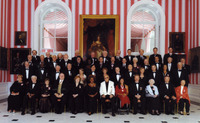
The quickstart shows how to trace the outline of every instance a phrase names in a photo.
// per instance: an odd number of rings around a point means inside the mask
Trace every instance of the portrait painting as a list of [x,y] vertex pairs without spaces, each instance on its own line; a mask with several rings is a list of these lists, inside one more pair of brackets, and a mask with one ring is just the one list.
[[119,30],[119,16],[117,15],[80,15],[80,52],[83,57],[87,57],[91,52],[95,52],[97,58],[102,55],[102,51],[108,51],[108,55],[113,56],[118,48]]
[[184,53],[185,51],[185,32],[170,32],[169,36],[170,34],[170,47],[172,47],[175,54],[176,53]]
[[8,60],[7,54],[9,52],[7,51],[8,49],[0,46],[0,70],[7,70],[8,64],[7,66]]
[[27,32],[25,31],[16,31],[15,34],[15,45],[19,45],[22,46],[26,45],[27,36]]
[[198,47],[190,49],[189,54],[189,64],[191,69],[191,73],[200,73],[200,47]]
[[11,48],[10,51],[10,73],[13,74],[19,74],[20,70],[21,67],[23,63],[27,58],[28,55],[31,54],[31,48]]

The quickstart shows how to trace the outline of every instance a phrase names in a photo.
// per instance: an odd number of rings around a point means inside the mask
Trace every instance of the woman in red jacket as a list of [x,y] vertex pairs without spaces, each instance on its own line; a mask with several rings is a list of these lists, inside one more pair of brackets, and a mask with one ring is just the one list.
[[179,105],[179,111],[181,115],[183,115],[184,103],[186,103],[186,111],[187,115],[191,114],[189,112],[190,105],[190,101],[188,93],[188,89],[185,85],[185,80],[181,80],[181,85],[176,88],[175,90],[176,92],[177,102]]

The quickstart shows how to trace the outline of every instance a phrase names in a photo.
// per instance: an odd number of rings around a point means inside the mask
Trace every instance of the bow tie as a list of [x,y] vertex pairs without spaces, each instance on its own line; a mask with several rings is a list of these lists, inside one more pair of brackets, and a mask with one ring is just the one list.
[[181,72],[183,70],[177,70]]
[[55,72],[58,73],[60,72]]
[[28,70],[30,69],[25,69]]
[[117,74],[115,75],[119,75],[121,74]]

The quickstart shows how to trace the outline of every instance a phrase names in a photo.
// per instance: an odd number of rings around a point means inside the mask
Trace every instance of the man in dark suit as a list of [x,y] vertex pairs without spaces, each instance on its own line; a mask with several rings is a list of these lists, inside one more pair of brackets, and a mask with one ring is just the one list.
[[108,52],[107,51],[103,51],[102,54],[103,60],[105,65],[108,65],[109,64],[111,59],[110,58],[108,55]]
[[[180,62],[181,61],[184,70],[186,70],[189,77],[189,74],[192,72],[190,71],[190,65],[186,64],[186,62],[185,62],[185,58],[181,58]],[[188,78],[190,78],[188,77]]]
[[159,62],[162,63],[162,58],[160,54],[158,54],[158,49],[159,48],[155,47],[153,49],[154,54],[150,55],[149,60],[150,65],[155,64],[155,57],[157,56],[159,58]]
[[33,75],[32,77],[31,75],[31,81],[28,85],[26,90],[26,94],[24,98],[22,109],[22,111],[21,115],[25,115],[25,109],[28,105],[28,104],[30,100],[31,108],[31,115],[34,115],[35,113],[36,98],[37,99],[39,99],[40,95],[40,85],[41,84],[37,83],[37,76]]
[[140,66],[144,66],[144,59],[148,58],[145,56],[144,55],[144,50],[142,49],[140,49],[139,52],[140,55],[137,56],[138,62],[139,67]]
[[101,72],[104,67],[108,68],[107,67],[106,65],[103,61],[103,57],[101,56],[100,56],[98,62],[97,66],[96,64],[97,68],[96,66],[97,70],[97,71]]
[[120,69],[123,74],[126,73],[127,69],[128,69],[128,65],[126,59],[124,58],[123,57],[122,62],[120,66]]
[[51,84],[53,87],[55,83],[58,79],[59,81],[59,76],[61,72],[61,67],[58,65],[57,64],[55,68],[51,73],[50,75],[49,73],[49,77],[51,80]]
[[115,71],[116,64],[115,61],[115,57],[111,57],[111,60],[109,64],[108,65],[108,69],[109,75],[112,75]]
[[55,55],[52,56],[52,61],[53,62],[49,63],[50,71],[51,72],[55,71],[56,66],[59,65],[61,67],[56,61],[57,60],[57,56]]
[[69,59],[68,54],[64,54],[63,58],[62,62],[63,60],[61,67],[62,71],[63,71],[67,68],[67,64],[70,63],[71,63],[73,62]]
[[127,71],[124,75],[125,80],[125,84],[129,85],[128,86],[132,84],[134,80],[133,66],[130,64],[128,66],[128,70]]
[[58,57],[56,60],[57,65],[61,66],[61,69],[64,61],[63,60],[63,56],[61,52],[60,54],[59,52]]
[[74,69],[71,63],[68,63],[67,67],[64,72],[65,74],[65,79],[66,77],[69,84],[70,82],[70,84],[74,82],[74,78],[76,75],[77,74]]
[[157,66],[153,65],[151,66],[151,70],[148,74],[148,81],[150,79],[154,79],[155,83],[156,86],[159,87],[161,83],[162,78],[162,74],[158,71],[157,72],[156,67]]
[[37,77],[38,82],[42,85],[43,83],[44,85],[44,80],[47,78],[48,74],[45,68],[44,63],[42,63],[42,65],[41,63],[37,69],[37,73],[36,71]]
[[66,98],[65,98],[67,94],[67,89],[68,91],[67,87],[71,88],[69,86],[69,85],[65,79],[65,75],[64,73],[60,73],[59,78],[59,80],[57,80],[54,86],[53,90],[53,94],[52,98],[53,102],[53,106],[55,107],[55,113],[58,114],[62,114],[62,113],[64,110],[64,106],[66,103]]
[[119,83],[121,76],[122,78],[122,74],[120,72],[120,68],[119,67],[115,67],[115,72],[111,75],[111,79],[114,83],[115,86],[119,84],[120,82]]
[[37,56],[37,52],[38,51],[34,50],[32,52],[32,60],[33,64],[38,65],[40,61],[40,56]]
[[31,80],[31,76],[34,74],[34,70],[33,70],[32,66],[29,65],[28,61],[26,61],[25,60],[24,65],[21,70],[21,72],[20,72],[23,77],[23,83],[26,85],[28,85]]
[[[89,65],[93,64],[96,65],[98,64],[98,60],[95,56],[95,52],[91,52],[90,56],[86,59],[86,64]],[[90,61],[89,62],[89,60],[90,60]]]
[[136,56],[131,55],[132,51],[133,50],[129,49],[127,51],[128,56],[127,54],[124,58],[126,59],[127,64],[132,64],[133,60],[133,58]]
[[162,84],[161,84],[160,88],[159,91],[160,89],[160,94],[161,100],[165,102],[165,112],[167,115],[170,114],[174,115],[174,106],[176,103],[176,94],[174,88],[174,87],[170,81],[170,77],[169,76],[165,76],[164,80],[166,82]]
[[173,62],[173,58],[172,57],[168,57],[166,65],[167,65],[167,72],[171,74],[173,74],[173,71],[176,69],[177,65],[175,64],[173,64],[172,60]]
[[178,62],[177,67],[178,68],[174,71],[172,77],[173,75],[173,83],[174,87],[176,87],[180,86],[180,84],[181,80],[185,80],[186,81],[185,86],[189,87],[188,86],[189,82],[188,74],[186,70],[184,68],[183,70],[182,63],[180,62]]
[[162,62],[159,61],[159,57],[157,56],[156,55],[155,60],[156,70],[160,72],[162,72]]
[[51,74],[51,70],[50,65],[52,62],[52,60],[50,52],[47,52],[46,55],[45,59],[44,57],[44,62],[47,70],[49,74],[50,72]]
[[115,58],[116,65],[118,66],[122,64],[122,57],[120,56],[121,52],[122,51],[118,50],[117,51]]
[[130,88],[129,94],[130,92],[130,99],[133,105],[134,110],[133,114],[137,114],[137,113],[139,109],[141,114],[146,114],[145,111],[145,88],[143,84],[141,82],[140,84],[140,79],[139,75],[135,75],[134,79],[134,83],[130,85],[129,89]]
[[168,60],[168,57],[171,57],[173,60],[173,64],[176,65],[178,61],[177,60],[177,55],[173,53],[173,48],[171,47],[168,48],[169,53],[164,55],[164,59],[163,60],[164,64],[167,64]]
[[146,57],[146,59],[144,59],[144,65],[142,66],[145,70],[145,74],[149,73],[151,69],[151,67],[149,63],[149,61]]

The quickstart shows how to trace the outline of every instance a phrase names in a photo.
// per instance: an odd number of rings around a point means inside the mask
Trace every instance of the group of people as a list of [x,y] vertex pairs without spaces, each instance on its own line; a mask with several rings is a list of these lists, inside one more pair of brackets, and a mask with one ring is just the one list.
[[153,50],[153,54],[148,57],[144,55],[144,50],[140,49],[138,57],[131,55],[131,49],[127,49],[127,55],[122,58],[120,49],[117,51],[116,56],[108,56],[107,51],[103,51],[101,56],[98,58],[95,57],[95,52],[91,52],[87,59],[83,60],[78,51],[76,51],[75,56],[71,59],[68,58],[68,54],[60,54],[51,56],[49,52],[46,53],[46,58],[44,55],[38,56],[36,50],[32,50],[32,55],[27,55],[27,60],[22,63],[20,69],[20,73],[17,77],[17,81],[14,82],[10,89],[10,94],[8,98],[8,111],[11,112],[21,111],[21,115],[25,115],[27,109],[31,110],[31,114],[33,115],[38,111],[44,113],[54,111],[59,115],[65,111],[69,111],[75,114],[82,112],[86,112],[90,115],[97,112],[107,113],[107,109],[111,109],[113,117],[118,110],[119,109],[126,109],[132,111],[134,115],[138,113],[145,114],[148,112],[153,115],[158,115],[163,112],[167,114],[167,115],[175,113],[175,108],[178,104],[179,113],[183,116],[184,106],[186,109],[186,114],[189,115],[190,100],[188,94],[188,87],[190,70],[190,66],[186,64],[184,58],[178,59],[177,55],[173,53],[173,47],[168,47],[169,53],[165,54],[163,58],[158,52],[156,46]]

